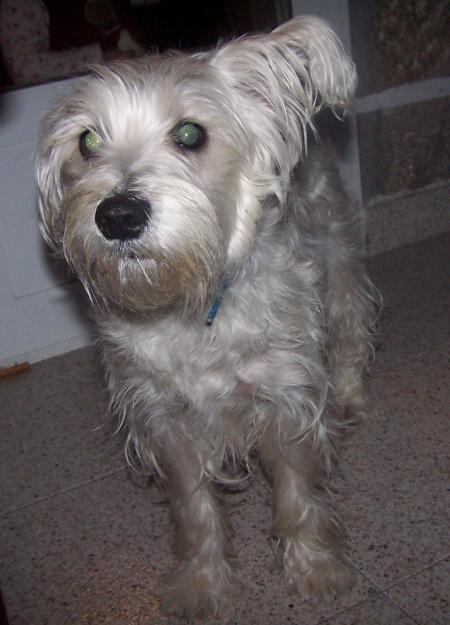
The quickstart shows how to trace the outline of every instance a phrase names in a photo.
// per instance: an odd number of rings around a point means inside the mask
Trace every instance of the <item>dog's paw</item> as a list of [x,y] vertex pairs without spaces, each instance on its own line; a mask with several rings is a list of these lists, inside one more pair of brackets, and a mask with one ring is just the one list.
[[335,599],[353,586],[355,582],[355,574],[352,568],[339,556],[334,555],[332,551],[324,552],[307,552],[303,546],[295,544],[296,540],[288,540],[285,549],[283,560],[288,587],[291,592],[298,592],[304,599],[317,602],[328,602]]
[[199,565],[193,562],[188,562],[173,574],[164,578],[160,591],[156,593],[160,601],[161,610],[166,614],[186,618],[194,618],[203,619],[216,617],[223,612],[235,591],[240,588],[230,566],[225,562],[216,570],[209,566]]

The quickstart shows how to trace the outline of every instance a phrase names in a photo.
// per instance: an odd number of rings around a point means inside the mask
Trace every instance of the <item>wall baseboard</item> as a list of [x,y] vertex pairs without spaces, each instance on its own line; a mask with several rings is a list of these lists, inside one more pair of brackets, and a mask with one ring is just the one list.
[[446,231],[450,231],[450,208],[449,204],[450,190],[450,182],[446,181],[413,192],[397,194],[393,196],[375,198],[366,205],[368,242],[368,255],[374,255],[431,237]]
[[57,356],[89,346],[93,344],[95,339],[92,334],[85,334],[79,336],[24,353],[0,361],[0,368],[4,368],[12,366],[18,363],[27,362],[31,364]]

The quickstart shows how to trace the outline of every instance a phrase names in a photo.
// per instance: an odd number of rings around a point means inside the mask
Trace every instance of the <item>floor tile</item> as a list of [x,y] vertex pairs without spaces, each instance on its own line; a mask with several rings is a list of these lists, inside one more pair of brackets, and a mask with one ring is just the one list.
[[103,387],[103,378],[96,351],[94,346],[70,352],[32,365],[28,372],[1,381],[0,388],[0,396],[2,403],[2,407],[14,407],[18,410],[34,409],[34,401],[39,406],[48,406],[50,399],[57,395],[64,396],[75,392],[80,394],[85,392],[89,393]]
[[[0,522],[4,558],[0,567],[0,576],[12,625],[25,625],[29,614],[35,613],[34,625],[38,625],[40,617],[49,625],[118,624],[120,618],[130,618],[129,623],[147,623],[164,624],[168,620],[160,613],[153,596],[159,577],[173,568],[175,561],[172,555],[172,535],[167,505],[162,502],[164,498],[154,486],[138,488],[126,475],[118,474],[5,515]],[[313,605],[287,593],[282,574],[275,557],[275,543],[270,537],[271,506],[266,486],[257,481],[245,491],[225,497],[234,531],[234,545],[238,561],[237,573],[244,585],[243,595],[222,618],[215,621],[219,625],[233,623],[248,625],[260,623],[291,623],[301,619],[302,624],[311,625],[363,601],[375,591],[363,576],[356,574],[357,582],[353,590],[329,605]],[[170,618],[171,623],[182,622]]]
[[[27,613],[34,610],[36,615],[44,615],[50,625],[61,625],[62,614],[67,623],[88,623],[100,609],[103,601],[107,601],[112,612],[122,609],[124,597],[133,594],[139,597],[138,606],[145,600],[149,605],[151,590],[160,574],[172,564],[168,511],[160,502],[161,497],[155,489],[139,488],[124,474],[117,474],[5,515],[0,520],[2,543],[2,560],[0,564],[0,582],[12,625],[25,623]],[[110,587],[122,588],[123,593],[112,602]]]
[[342,613],[328,621],[327,624],[332,625],[416,625],[415,621],[399,608],[386,598],[382,596],[378,596],[371,600],[361,604],[350,610]]
[[440,344],[439,349],[411,354],[403,363],[393,363],[392,348],[387,349],[388,360],[377,360],[372,368],[367,381],[367,386],[370,399],[370,409],[376,410],[386,405],[387,400],[398,398],[403,399],[405,403],[410,405],[418,403],[433,410],[433,403],[435,399],[440,402],[445,401],[448,407],[450,398],[450,390],[448,384],[450,380],[450,342]]
[[387,593],[392,600],[413,616],[418,625],[448,625],[450,613],[450,557],[442,562],[438,563],[388,590]]
[[432,349],[438,349],[444,343],[450,343],[450,326],[448,322],[450,307],[449,271],[450,263],[450,233],[446,233],[432,239],[404,247],[370,259],[368,263],[371,278],[380,290],[383,300],[383,307],[380,324],[377,361],[396,366],[407,361],[411,355]]
[[[0,447],[0,469],[2,476],[2,488],[0,492],[0,509],[2,513],[106,474],[123,469],[124,463],[121,436],[114,437],[103,381],[98,374],[90,349],[63,357],[35,365],[30,373],[10,380],[0,381],[0,397],[4,400],[4,394],[9,395],[7,403],[3,403],[0,419],[1,428]],[[38,389],[45,388],[45,379],[49,379],[49,388],[41,394]],[[76,380],[73,385],[67,378]]]
[[346,496],[343,505],[349,521],[353,563],[380,588],[384,588],[438,560],[446,549],[450,549],[450,495],[448,486],[450,441],[448,389],[450,385],[450,369],[440,367],[445,359],[442,354],[431,353],[425,357],[420,355],[410,361],[402,371],[393,371],[391,380],[378,379],[370,394],[376,393],[378,384],[381,397],[373,402],[376,409],[343,446],[342,466],[346,479]]
[[448,274],[450,262],[450,232],[410,245],[408,245],[368,259],[367,264],[372,279],[381,291],[386,304],[398,312],[400,312],[406,298],[414,305],[422,302],[426,304],[436,297],[445,298],[448,294]]

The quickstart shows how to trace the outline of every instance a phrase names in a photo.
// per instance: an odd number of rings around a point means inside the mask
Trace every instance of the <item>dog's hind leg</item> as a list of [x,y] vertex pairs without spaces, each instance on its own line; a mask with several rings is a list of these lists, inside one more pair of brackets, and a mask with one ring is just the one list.
[[335,249],[328,257],[327,280],[325,298],[327,329],[327,360],[330,376],[336,399],[346,409],[348,418],[357,417],[365,411],[365,396],[363,386],[363,375],[373,351],[372,344],[374,327],[379,304],[379,294],[368,278],[363,264],[359,259],[350,257],[346,250]]

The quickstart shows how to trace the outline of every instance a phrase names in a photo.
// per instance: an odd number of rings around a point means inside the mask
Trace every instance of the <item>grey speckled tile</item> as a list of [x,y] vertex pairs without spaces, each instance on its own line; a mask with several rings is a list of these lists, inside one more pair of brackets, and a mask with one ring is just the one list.
[[450,265],[450,233],[446,233],[416,245],[410,245],[370,259],[368,265],[371,278],[380,290],[384,303],[381,321],[377,359],[379,363],[399,366],[407,361],[412,355],[432,349],[439,349],[443,343],[450,343],[450,326],[448,322],[450,307],[449,269]]
[[79,394],[100,391],[104,386],[102,373],[99,366],[96,350],[93,346],[70,352],[32,365],[29,372],[2,381],[0,385],[1,408],[2,414],[7,409],[26,410],[34,407],[34,401],[39,406],[46,406],[54,396],[75,392]]
[[230,611],[231,616],[218,621],[219,625],[261,625],[291,625],[297,623],[304,625],[314,625],[325,622],[331,617],[356,605],[377,592],[362,575],[357,575],[357,581],[355,586],[352,590],[330,603],[326,604],[316,604],[302,600],[299,596],[288,594],[280,571],[261,568],[256,575],[256,566],[252,578],[252,585],[246,589],[245,595],[238,605],[234,605]]
[[392,485],[387,483],[385,489],[375,487],[371,494],[361,492],[354,495],[348,504],[349,508],[346,516],[350,518],[349,529],[352,542],[350,556],[355,565],[379,588],[384,589],[416,572],[438,560],[441,555],[450,549],[448,530],[450,520],[447,507],[442,503],[439,507],[434,501],[434,508],[428,509],[426,502],[411,501],[414,497],[414,489],[412,485],[408,494],[402,493],[402,497],[397,501],[392,495]]
[[431,407],[434,400],[449,405],[450,395],[449,385],[450,381],[450,343],[440,345],[439,349],[413,354],[402,363],[392,363],[392,357],[387,361],[377,360],[367,381],[367,388],[369,393],[371,410],[376,410],[384,406],[391,400],[403,398],[403,402],[411,407],[419,404]]
[[2,513],[106,474],[123,469],[124,465],[121,436],[113,437],[111,422],[103,381],[97,370],[93,350],[87,349],[35,365],[30,372],[16,378],[0,382],[0,421],[2,434],[0,438],[0,468],[2,476],[2,488],[0,492],[0,509]]
[[435,237],[424,240],[419,244],[414,244],[393,250],[383,254],[371,257],[367,261],[368,269],[373,280],[381,289],[386,302],[398,311],[406,298],[411,302],[420,303],[420,301],[428,302],[436,296],[448,290],[448,262],[450,258],[450,231]]
[[385,597],[383,596],[376,596],[376,597],[348,611],[342,613],[328,621],[329,625],[416,625],[415,621]]
[[[414,357],[401,371],[393,370],[391,380],[376,380],[381,395],[375,403],[377,411],[360,426],[352,437],[344,444],[342,464],[346,479],[347,498],[343,502],[349,521],[350,534],[352,538],[352,559],[359,569],[382,589],[438,560],[450,547],[448,529],[450,522],[450,506],[448,484],[450,437],[448,423],[450,370],[441,366],[445,358],[441,352]],[[387,393],[381,388],[387,384]],[[371,394],[378,391],[372,387]]]
[[[160,503],[161,495],[155,488],[138,488],[120,473],[4,516],[0,523],[3,559],[0,566],[0,579],[12,625],[25,625],[29,614],[35,613],[33,624],[59,625],[66,623],[73,625],[100,624],[117,625],[127,613],[128,623],[163,625],[167,620],[160,614],[152,594],[161,574],[169,572],[175,564],[171,551],[172,538],[167,506]],[[312,625],[365,600],[375,591],[363,576],[357,575],[356,588],[328,606],[315,606],[287,593],[281,571],[274,563],[274,545],[270,538],[270,505],[266,486],[257,481],[244,492],[224,496],[234,529],[234,545],[238,558],[238,574],[245,586],[242,596],[221,619],[214,621],[220,625],[287,624],[298,621],[305,625]]]
[[[96,623],[104,622],[118,625],[111,617],[122,612],[128,604],[128,610],[155,610],[151,592],[158,576],[172,565],[167,508],[153,501],[161,498],[155,489],[137,488],[124,474],[117,474],[6,515],[0,520],[2,547],[2,559],[0,563],[0,583],[12,625],[25,625],[28,614],[34,611],[33,625],[37,625],[40,619],[50,625]],[[111,620],[99,620],[103,609],[103,615]]]
[[387,593],[396,604],[413,616],[418,625],[448,625],[450,613],[450,557],[438,563],[388,590]]

